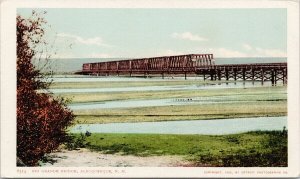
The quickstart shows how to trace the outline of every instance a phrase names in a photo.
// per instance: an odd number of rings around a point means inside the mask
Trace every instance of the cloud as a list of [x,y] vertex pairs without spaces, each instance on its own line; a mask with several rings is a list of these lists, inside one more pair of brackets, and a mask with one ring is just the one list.
[[57,53],[52,56],[50,57],[53,58],[64,59],[67,58],[65,59],[72,58],[84,58],[81,56],[76,55],[69,53]]
[[89,55],[86,57],[91,58],[111,58],[114,56],[109,55],[111,54],[99,53],[93,53]]
[[217,48],[217,53],[223,56],[224,57],[241,57],[246,56],[248,55],[244,53],[239,51],[229,49],[223,48],[219,48],[218,50]]
[[87,45],[91,45],[104,46],[109,47],[110,45],[104,43],[101,37],[85,38],[75,35],[64,33],[58,33],[57,36],[58,37],[71,39],[72,40],[76,43]]
[[245,53],[235,50],[225,48],[221,47],[222,48],[211,48],[206,51],[209,53],[215,54],[213,55],[216,57],[245,57],[249,56]]
[[247,52],[247,57],[286,57],[287,55],[288,54],[284,51],[279,49],[265,49],[258,47],[253,47],[250,45],[245,43],[241,45]]
[[252,50],[252,47],[248,44],[244,44],[242,45],[244,49],[248,50]]
[[156,56],[169,56],[180,55],[187,54],[179,51],[176,51],[168,49],[168,50],[163,51],[159,52],[158,53]]
[[215,57],[243,57],[247,55],[247,54],[234,50],[229,49],[225,48],[208,48],[198,47],[194,49],[190,49],[185,51],[177,51],[169,49],[164,51],[159,52],[157,56],[170,56],[175,55],[192,54],[214,54]]
[[76,55],[72,53],[57,53],[54,55],[50,57],[53,58],[67,58],[65,59],[72,58],[112,58],[115,56],[109,55],[111,54],[101,53],[93,53],[86,55]]
[[[225,48],[212,48],[208,50],[209,53],[213,53],[216,57],[285,57],[287,56],[286,52],[283,51],[278,49],[270,49],[256,48],[249,46],[248,45],[246,51],[242,51]],[[243,45],[241,45],[244,47],[247,47]]]
[[171,37],[175,38],[176,39],[188,40],[193,41],[207,41],[208,39],[198,36],[200,35],[194,34],[193,34],[190,32],[176,33],[176,32],[172,34],[171,33]]
[[[173,55],[192,54],[206,54],[211,53],[209,54],[214,54],[214,57],[220,58],[241,57],[286,57],[286,52],[283,51],[278,49],[267,49],[251,47],[250,45],[246,47],[248,47],[252,49],[250,50],[245,49],[247,48],[241,50],[231,49],[223,47],[208,48],[202,47],[198,47],[191,49],[181,51],[177,51],[169,49],[168,50],[160,51],[157,56],[162,56],[164,55],[169,56]],[[243,43],[242,45],[240,46],[245,47]]]

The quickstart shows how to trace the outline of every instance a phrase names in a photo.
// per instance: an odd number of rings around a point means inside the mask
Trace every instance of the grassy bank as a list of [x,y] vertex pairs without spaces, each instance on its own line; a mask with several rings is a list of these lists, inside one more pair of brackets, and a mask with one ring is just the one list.
[[286,131],[271,131],[269,132],[252,132],[240,134],[216,136],[204,135],[171,135],[149,134],[103,134],[95,133],[88,137],[78,134],[74,134],[75,138],[73,143],[69,143],[68,147],[85,147],[93,150],[111,154],[116,153],[121,153],[125,155],[150,156],[153,155],[178,155],[183,156],[188,160],[194,161],[195,166],[203,166],[246,167],[254,166],[258,167],[285,166],[287,165],[287,135]]
[[[177,106],[168,106],[125,108],[82,110],[74,111],[77,123],[102,123],[125,122],[163,121],[178,120],[195,120],[216,119],[237,118],[248,117],[271,116],[283,116],[287,115],[287,86],[275,86],[273,87],[263,86],[248,88],[233,88],[200,90],[179,90],[157,91],[106,92],[100,93],[69,93],[55,94],[64,98],[71,99],[73,103],[105,102],[109,101],[128,100],[168,99],[187,99],[197,97],[201,100],[207,100],[221,103],[192,104]],[[52,84],[52,88],[94,88],[147,86],[190,85],[194,85],[208,83],[215,84],[219,82],[213,81],[181,80],[167,80],[165,81],[129,81],[124,82],[120,81],[110,82],[95,82],[63,83],[56,83]]]
[[218,119],[248,117],[271,116],[283,116],[287,115],[287,105],[286,101],[251,101],[253,102],[245,101],[247,102],[229,103],[213,104],[193,105],[171,106],[152,107],[132,108],[109,109],[89,110],[83,110],[75,111],[76,116],[77,115],[76,119],[78,123],[101,123],[124,122],[133,122],[156,121],[184,120]]
[[[175,120],[189,120],[234,118],[247,117],[270,116],[283,116],[287,114],[287,98],[286,87],[256,87],[254,88],[250,88],[240,89],[236,88],[222,89],[200,90],[160,91],[123,92],[117,93],[92,93],[64,94],[63,97],[73,99],[72,103],[96,102],[100,102],[118,100],[150,99],[179,98],[188,98],[197,97],[210,98],[210,101],[220,101],[223,103],[214,103],[174,106],[141,107],[131,108],[100,109],[86,110],[78,110],[74,111],[78,123],[99,123],[122,122],[164,121]],[[223,99],[216,99],[221,97]]]
[[287,98],[286,90],[286,86],[280,86],[276,87],[265,87],[243,88],[232,88],[220,89],[198,90],[179,90],[157,91],[142,91],[120,92],[115,92],[93,93],[71,93],[55,94],[59,96],[73,100],[72,103],[77,103],[107,101],[118,100],[141,99],[152,99],[175,98],[179,98],[202,97],[209,97],[220,96],[233,97],[237,100],[278,100]]

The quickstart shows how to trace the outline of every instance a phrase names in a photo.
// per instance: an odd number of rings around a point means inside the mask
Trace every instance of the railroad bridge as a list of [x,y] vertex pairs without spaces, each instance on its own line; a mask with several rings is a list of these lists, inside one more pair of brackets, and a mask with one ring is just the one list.
[[145,77],[152,74],[160,74],[163,79],[165,74],[183,74],[186,80],[187,74],[193,74],[202,75],[204,79],[217,80],[239,80],[266,81],[270,81],[274,84],[281,80],[285,83],[287,83],[287,62],[279,63],[262,63],[242,64],[238,64],[216,65],[212,54],[186,54],[188,55],[166,56],[147,58],[131,59],[115,61],[88,63],[83,64],[81,74],[98,75],[127,75],[131,76],[137,74],[143,74]]

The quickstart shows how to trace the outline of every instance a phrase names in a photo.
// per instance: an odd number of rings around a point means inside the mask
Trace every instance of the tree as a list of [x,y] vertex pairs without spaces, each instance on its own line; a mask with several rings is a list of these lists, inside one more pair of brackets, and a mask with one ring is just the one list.
[[49,86],[49,82],[42,81],[43,74],[31,63],[37,52],[35,48],[40,45],[44,45],[45,41],[43,40],[44,32],[43,25],[47,23],[44,18],[42,18],[40,14],[33,11],[32,15],[29,19],[25,19],[18,15],[16,19],[17,34],[17,156],[26,166],[35,166],[39,160],[45,153],[49,153],[58,147],[61,143],[65,141],[67,137],[66,129],[72,122],[74,118],[73,112],[68,109],[64,100],[59,98],[55,98],[50,94],[37,91],[40,89],[47,89]]

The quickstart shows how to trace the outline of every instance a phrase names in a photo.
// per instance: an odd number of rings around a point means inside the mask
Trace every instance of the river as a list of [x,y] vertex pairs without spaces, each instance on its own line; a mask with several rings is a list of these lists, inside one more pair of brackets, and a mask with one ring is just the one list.
[[207,120],[178,121],[152,122],[126,123],[120,123],[98,124],[78,124],[71,128],[69,132],[76,133],[84,132],[88,131],[92,133],[126,133],[149,134],[192,134],[215,135],[233,134],[247,132],[251,131],[264,130],[270,131],[271,130],[282,130],[285,125],[287,128],[287,117],[285,116],[283,117],[268,117],[246,118],[229,119]]
[[[205,84],[199,84],[183,85],[161,86],[145,86],[129,87],[125,87],[103,88],[78,88],[64,89],[66,88],[60,89],[49,89],[50,92],[55,93],[90,93],[111,92],[122,92],[141,91],[164,91],[173,90],[171,91],[178,90],[198,90],[215,89],[236,88],[245,88],[260,87],[264,86],[265,87],[269,87],[273,85],[269,82],[265,82],[262,86],[261,82],[257,82],[253,83],[248,81],[246,82],[242,82],[240,81],[235,83],[233,82],[227,83]],[[282,84],[277,84],[278,86],[282,86]]]
[[[217,135],[232,134],[260,130],[282,130],[284,126],[287,126],[287,116],[282,117],[266,117],[248,118],[205,120],[179,121],[153,122],[125,123],[95,124],[79,124],[70,129],[71,132],[76,133],[88,131],[94,133],[143,133],[166,134],[194,134]],[[123,108],[148,107],[160,106],[179,105],[207,104],[210,103],[227,103],[238,102],[239,99],[234,95],[223,96],[194,97],[186,98],[147,99],[134,99],[110,101],[106,101],[79,103],[68,104],[72,110],[102,109]],[[262,87],[261,82],[254,82],[256,83],[238,81],[238,82],[210,84],[195,84],[187,85],[165,86],[153,86],[131,87],[100,88],[66,89],[50,89],[54,93],[75,93],[112,92],[112,96],[114,92],[147,91],[169,91],[171,92],[175,90],[207,90],[233,88],[243,88]],[[74,77],[70,78],[61,78],[60,81],[77,82],[81,82],[85,81],[89,82],[94,80],[103,81],[124,81],[129,80],[134,81],[139,80],[144,81],[163,80],[150,78],[145,79],[141,78],[106,77],[96,78],[97,77],[85,78]],[[258,97],[260,99],[268,97],[265,94],[261,97],[257,96],[259,94],[243,94],[243,100],[251,102]],[[265,81],[264,86],[272,88],[271,83]],[[286,98],[282,95],[283,100]]]
[[[188,105],[220,103],[232,103],[241,101],[241,99],[239,99],[235,96],[211,96],[205,97],[198,97],[180,98],[176,98],[154,99],[146,99],[124,100],[109,101],[101,102],[95,102],[77,103],[69,104],[70,109],[75,110],[99,109],[125,108],[147,107],[162,106],[169,106]],[[252,95],[243,95],[243,101],[247,100],[249,102],[254,102],[256,101],[252,99],[256,99],[257,95],[256,95],[250,94]]]

